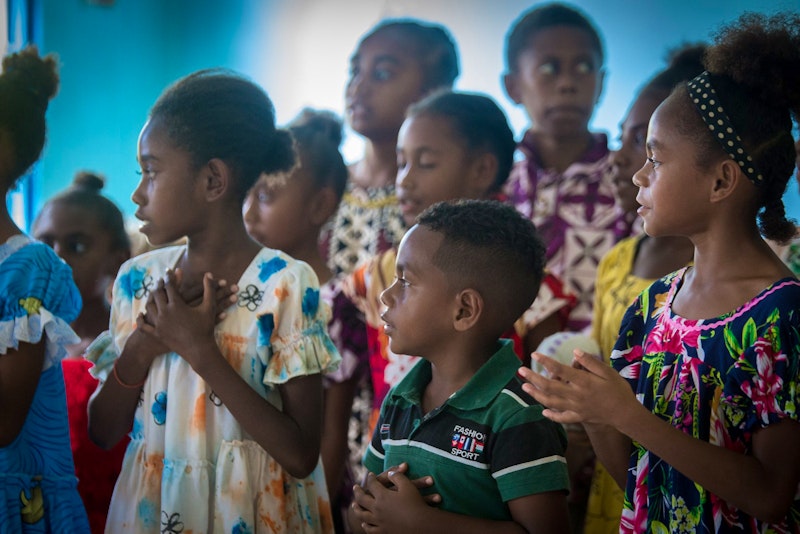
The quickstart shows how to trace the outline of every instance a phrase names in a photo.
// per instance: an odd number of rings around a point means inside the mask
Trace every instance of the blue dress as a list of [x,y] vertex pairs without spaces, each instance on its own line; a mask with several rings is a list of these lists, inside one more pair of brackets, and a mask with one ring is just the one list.
[[19,347],[19,342],[36,343],[45,340],[45,359],[41,376],[26,419],[19,434],[11,444],[0,449],[0,491],[5,504],[0,507],[0,533],[86,533],[90,531],[85,511],[78,492],[71,450],[64,384],[60,361],[66,355],[65,346],[80,341],[68,324],[79,315],[81,307],[80,295],[73,281],[71,270],[50,248],[23,235],[15,235],[0,247],[0,358]]

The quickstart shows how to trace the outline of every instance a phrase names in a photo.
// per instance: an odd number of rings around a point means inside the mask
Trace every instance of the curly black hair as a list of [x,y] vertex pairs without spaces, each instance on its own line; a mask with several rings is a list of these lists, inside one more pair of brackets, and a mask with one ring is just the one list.
[[13,160],[6,166],[9,176],[3,176],[4,186],[12,187],[38,159],[44,145],[46,130],[45,115],[49,102],[58,90],[59,80],[55,56],[51,54],[41,57],[36,46],[29,46],[19,52],[6,56],[2,62],[3,71],[0,77],[0,130],[8,136]]
[[[796,154],[792,132],[792,118],[797,122],[800,112],[800,13],[779,13],[771,16],[755,13],[746,13],[735,21],[721,28],[715,37],[714,44],[706,51],[705,65],[716,93],[744,147],[763,177],[763,183],[759,185],[758,214],[759,229],[764,237],[785,243],[795,235],[795,223],[787,218],[782,198],[795,167]],[[682,134],[690,137],[699,148],[697,164],[702,167],[727,156],[696,110],[684,85],[677,88],[673,94],[678,103],[677,124]]]

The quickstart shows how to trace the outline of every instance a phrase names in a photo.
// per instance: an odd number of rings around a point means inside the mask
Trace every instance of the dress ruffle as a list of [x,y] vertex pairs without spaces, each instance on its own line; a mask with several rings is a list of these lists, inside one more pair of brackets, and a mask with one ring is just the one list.
[[47,369],[53,365],[58,364],[67,354],[65,346],[79,342],[80,338],[76,335],[67,322],[60,318],[55,316],[45,309],[41,307],[37,314],[24,316],[0,322],[0,354],[6,354],[9,349],[18,350],[20,342],[35,344],[45,338],[45,358],[43,370]]

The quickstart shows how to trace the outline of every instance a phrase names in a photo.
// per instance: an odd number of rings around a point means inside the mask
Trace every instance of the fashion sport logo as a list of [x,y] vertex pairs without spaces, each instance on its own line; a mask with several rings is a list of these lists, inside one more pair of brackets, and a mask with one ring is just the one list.
[[480,454],[483,453],[486,437],[484,433],[458,425],[454,425],[451,441],[451,454],[457,456],[470,460],[477,460]]

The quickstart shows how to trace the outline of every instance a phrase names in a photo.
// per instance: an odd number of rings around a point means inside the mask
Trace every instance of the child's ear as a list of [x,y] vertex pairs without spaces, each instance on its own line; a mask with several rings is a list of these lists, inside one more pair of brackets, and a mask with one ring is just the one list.
[[488,151],[474,157],[472,172],[472,185],[475,189],[474,198],[485,198],[494,184],[497,175],[498,167],[498,162],[496,156]]
[[309,217],[312,224],[316,226],[322,226],[334,214],[339,204],[339,200],[333,188],[329,187],[324,187],[317,190],[313,196],[312,201],[309,206],[310,210]]
[[508,72],[503,75],[503,85],[505,89],[507,96],[517,105],[521,104],[521,96],[519,91],[518,84],[517,74],[512,72]]
[[207,164],[203,178],[205,183],[203,183],[205,196],[208,201],[214,201],[222,197],[229,187],[232,179],[230,167],[222,160],[217,158],[212,158]]
[[468,288],[459,292],[456,296],[456,311],[453,324],[456,331],[463,332],[468,330],[476,325],[482,315],[484,306],[484,299],[476,289]]
[[744,173],[735,161],[726,157],[718,164],[713,169],[714,174],[708,199],[712,202],[718,202],[727,198],[735,191],[740,180],[745,179]]

